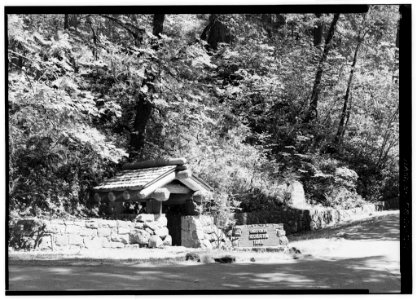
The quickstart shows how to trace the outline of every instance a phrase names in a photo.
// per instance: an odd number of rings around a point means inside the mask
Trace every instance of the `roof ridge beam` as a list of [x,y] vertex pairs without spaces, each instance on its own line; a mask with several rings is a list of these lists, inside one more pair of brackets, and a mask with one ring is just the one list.
[[168,159],[148,160],[146,161],[136,162],[124,164],[122,167],[123,170],[142,169],[147,168],[158,167],[180,165],[185,165],[188,161],[184,158],[172,158]]

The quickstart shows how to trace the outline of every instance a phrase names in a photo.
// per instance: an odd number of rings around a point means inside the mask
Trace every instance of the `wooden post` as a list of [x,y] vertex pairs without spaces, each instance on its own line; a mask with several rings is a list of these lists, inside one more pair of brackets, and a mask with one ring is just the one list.
[[159,202],[159,218],[162,214],[162,202],[161,201],[157,201]]
[[130,200],[131,199],[131,195],[130,195],[129,191],[124,191],[123,194],[123,199],[126,200]]
[[176,174],[176,179],[184,179],[192,177],[190,176],[192,175],[190,170],[183,170],[181,171],[177,171]]
[[159,188],[155,190],[149,197],[154,199],[158,201],[166,201],[169,199],[170,193],[168,189],[166,188]]
[[99,193],[95,193],[94,196],[95,201],[100,202],[101,201],[101,197]]
[[112,202],[114,202],[116,199],[116,197],[113,192],[109,192],[107,196],[109,201]]

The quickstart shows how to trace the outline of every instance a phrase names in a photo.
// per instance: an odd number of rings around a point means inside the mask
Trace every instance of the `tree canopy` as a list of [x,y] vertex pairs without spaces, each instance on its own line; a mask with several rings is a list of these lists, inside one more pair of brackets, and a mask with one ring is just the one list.
[[[309,202],[323,205],[347,207],[359,199],[377,201],[398,196],[398,103],[398,5],[371,5],[365,14],[320,14],[138,15],[101,14],[55,15],[7,15],[8,33],[9,195],[11,211],[25,215],[62,215],[68,213],[84,216],[100,215],[99,205],[91,195],[92,188],[105,178],[113,175],[124,162],[155,158],[186,157],[196,173],[214,187],[216,194],[213,208],[220,214],[231,208],[247,210],[283,204],[287,199],[282,186],[294,179],[304,182]],[[324,188],[316,182],[318,177],[333,176],[336,167],[345,167],[355,170],[359,176],[357,190],[335,195],[331,190],[337,183],[331,182]]]

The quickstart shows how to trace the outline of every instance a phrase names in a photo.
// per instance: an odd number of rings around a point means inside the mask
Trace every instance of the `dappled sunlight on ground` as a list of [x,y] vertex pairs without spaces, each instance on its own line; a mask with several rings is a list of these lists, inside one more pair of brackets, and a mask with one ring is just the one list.
[[[87,265],[72,263],[60,266],[58,261],[53,265],[40,266],[33,263],[9,265],[10,289],[15,290],[140,290],[146,289],[161,290],[261,289],[367,289],[375,293],[383,293],[400,292],[399,249],[399,234],[395,235],[399,220],[398,216],[387,217],[386,222],[382,219],[372,224],[358,226],[354,229],[345,227],[342,231],[348,235],[341,237],[337,237],[328,238],[300,240],[290,244],[300,249],[303,255],[298,259],[284,260],[274,259],[274,254],[263,253],[264,261],[228,264],[202,264],[188,261],[170,265],[130,263],[108,263],[92,262]],[[248,257],[254,253],[248,253]]]
[[[56,267],[43,267],[41,271],[37,266],[13,266],[13,275],[10,282],[11,287],[26,290],[50,289],[54,290],[67,289],[104,289],[119,290],[128,289],[132,290],[151,289],[163,290],[194,289],[294,289],[304,288],[308,289],[321,288],[336,289],[340,288],[351,289],[370,289],[374,292],[395,292],[400,290],[400,283],[399,276],[382,269],[369,267],[380,257],[369,257],[371,258],[341,259],[336,261],[324,260],[299,260],[295,263],[265,264],[233,264],[227,265],[217,264],[195,265],[180,265],[160,266],[156,268],[144,267],[140,265],[101,265],[86,269],[79,266],[60,267],[58,272]],[[66,272],[61,271],[66,268]]]

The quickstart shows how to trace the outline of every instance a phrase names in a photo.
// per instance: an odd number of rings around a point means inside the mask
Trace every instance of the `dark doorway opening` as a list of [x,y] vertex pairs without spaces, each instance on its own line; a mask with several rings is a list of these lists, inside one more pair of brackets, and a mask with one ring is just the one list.
[[173,205],[167,207],[165,212],[167,220],[167,227],[172,238],[172,245],[175,246],[180,246],[181,244],[181,216],[184,215],[183,212],[183,205]]

